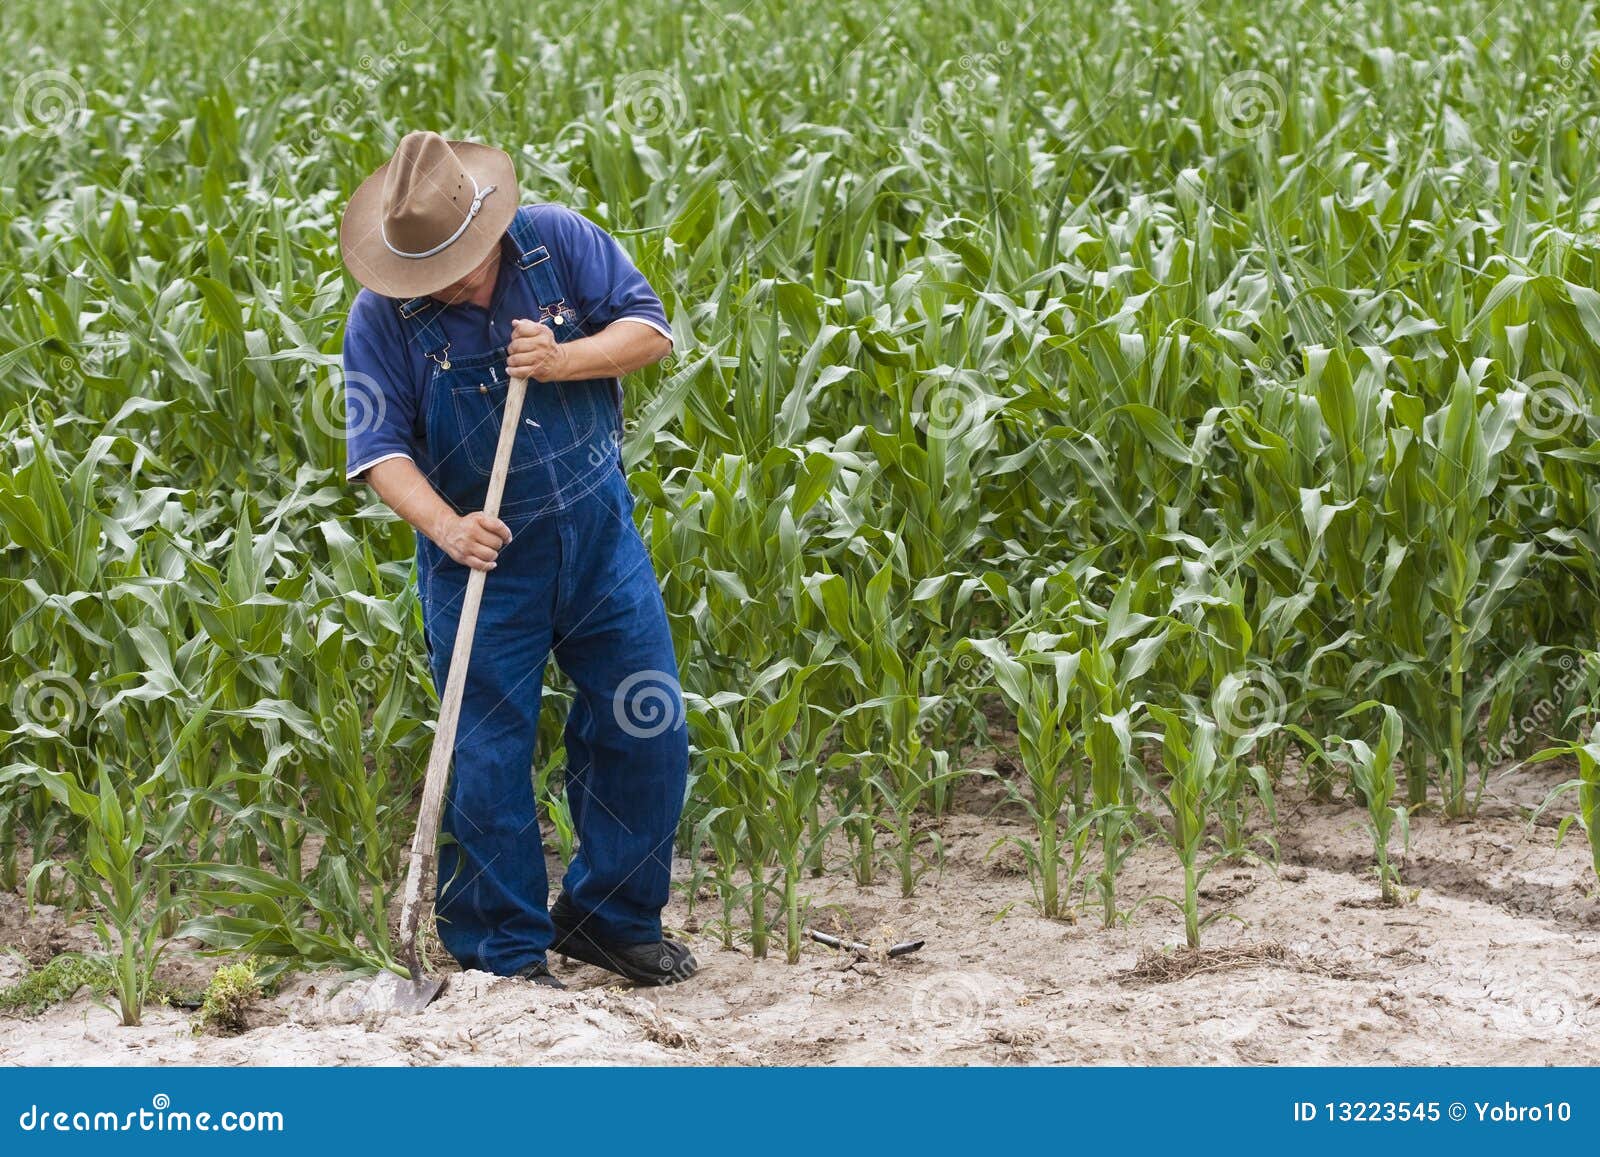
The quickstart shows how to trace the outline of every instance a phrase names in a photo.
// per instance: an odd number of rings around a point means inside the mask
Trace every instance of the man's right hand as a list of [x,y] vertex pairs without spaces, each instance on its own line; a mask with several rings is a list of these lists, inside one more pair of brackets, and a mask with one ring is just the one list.
[[498,552],[511,541],[510,529],[500,520],[478,511],[457,517],[453,512],[445,518],[434,540],[454,561],[475,570],[492,570],[495,566]]
[[395,456],[373,465],[365,474],[366,480],[390,508],[447,553],[455,561],[472,569],[486,571],[494,568],[498,552],[511,540],[510,530],[501,520],[477,512],[460,516],[443,500],[409,457]]

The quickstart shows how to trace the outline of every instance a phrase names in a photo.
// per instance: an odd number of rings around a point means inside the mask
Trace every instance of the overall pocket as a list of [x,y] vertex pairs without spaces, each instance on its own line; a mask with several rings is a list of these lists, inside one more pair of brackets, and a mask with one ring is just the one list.
[[[508,392],[508,382],[487,380],[478,383],[452,387],[451,393],[459,437],[459,450],[475,472],[484,477],[491,474]],[[551,456],[548,441],[542,436],[534,390],[549,388],[530,380],[507,471],[514,473],[542,463]]]

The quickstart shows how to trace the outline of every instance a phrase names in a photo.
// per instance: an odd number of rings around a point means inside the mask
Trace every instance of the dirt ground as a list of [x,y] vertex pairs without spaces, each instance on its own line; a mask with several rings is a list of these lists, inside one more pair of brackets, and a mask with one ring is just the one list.
[[[811,882],[814,924],[872,938],[926,939],[923,951],[891,961],[869,962],[811,943],[797,966],[720,949],[714,935],[689,934],[703,969],[685,986],[635,990],[614,986],[600,970],[553,959],[570,992],[556,992],[478,973],[452,973],[443,996],[421,1015],[355,1021],[338,976],[300,974],[252,1014],[250,1031],[232,1038],[194,1034],[192,1011],[150,1008],[143,1028],[123,1028],[114,1012],[82,995],[37,1017],[0,1017],[0,1064],[1038,1064],[1566,1064],[1592,1061],[1600,1034],[1600,900],[1581,831],[1556,847],[1555,814],[1531,824],[1527,816],[1562,775],[1542,767],[1493,780],[1478,820],[1459,824],[1418,816],[1401,873],[1416,898],[1400,908],[1378,907],[1361,813],[1344,804],[1280,802],[1281,868],[1219,866],[1204,883],[1205,910],[1234,914],[1206,928],[1207,947],[1272,945],[1277,959],[1154,983],[1125,976],[1144,951],[1182,943],[1181,919],[1170,905],[1148,901],[1123,925],[1107,930],[1092,909],[1075,924],[1042,919],[1015,858],[987,855],[998,837],[1026,832],[986,791],[970,791],[944,827],[947,866],[903,900],[890,873],[875,887],[858,889],[841,870]],[[93,944],[92,934],[41,909],[29,920],[18,897],[0,895],[0,938],[33,959]],[[1133,853],[1119,881],[1123,902],[1180,889],[1172,853],[1150,843]],[[0,985],[22,974],[18,957],[0,954]],[[669,927],[685,923],[681,898],[668,913]]]

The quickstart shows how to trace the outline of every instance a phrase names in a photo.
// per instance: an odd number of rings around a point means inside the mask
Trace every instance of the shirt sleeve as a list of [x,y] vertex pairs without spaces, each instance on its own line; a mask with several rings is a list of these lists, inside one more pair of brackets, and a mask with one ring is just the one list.
[[415,461],[419,453],[415,433],[418,410],[417,386],[409,364],[409,351],[399,329],[392,302],[362,289],[350,311],[343,342],[343,366],[347,479],[357,480],[372,466],[389,458],[404,457]]
[[671,341],[673,337],[662,301],[614,237],[603,228],[573,210],[557,206],[554,223],[567,292],[573,296],[581,331],[587,336],[598,332],[618,320],[634,320],[649,325]]

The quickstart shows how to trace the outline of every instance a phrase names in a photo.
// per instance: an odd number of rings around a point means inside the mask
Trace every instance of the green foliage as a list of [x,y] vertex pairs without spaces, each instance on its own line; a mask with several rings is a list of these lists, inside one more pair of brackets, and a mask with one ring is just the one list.
[[86,986],[97,999],[109,993],[117,981],[112,966],[104,957],[75,953],[64,953],[54,957],[39,968],[31,969],[17,982],[0,989],[0,1011],[17,1012],[36,1015],[51,1006],[64,1002]]
[[254,959],[248,957],[243,960],[219,967],[210,980],[203,994],[197,1031],[203,1027],[224,1035],[235,1035],[247,1029],[246,1015],[253,1004],[261,998],[263,990]]

